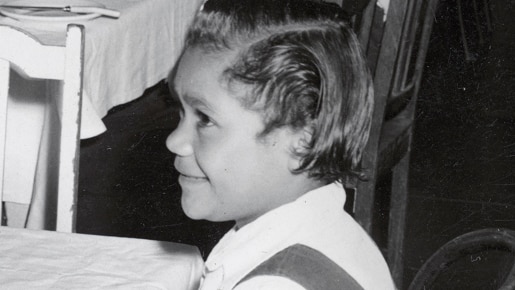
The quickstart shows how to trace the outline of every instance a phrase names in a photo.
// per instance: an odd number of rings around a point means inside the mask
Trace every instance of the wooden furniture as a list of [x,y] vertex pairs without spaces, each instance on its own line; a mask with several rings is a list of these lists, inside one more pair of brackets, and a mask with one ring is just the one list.
[[[65,47],[42,45],[37,39],[22,30],[2,25],[0,29],[0,38],[2,42],[0,46],[0,109],[1,113],[0,122],[0,152],[4,154],[6,134],[19,134],[24,132],[7,132],[7,102],[9,86],[10,67],[28,78],[49,80],[47,89],[55,92],[55,102],[61,121],[61,127],[58,134],[59,142],[59,154],[58,159],[56,231],[72,232],[75,226],[76,202],[78,186],[78,175],[80,123],[80,114],[82,91],[84,35],[82,26],[74,25],[68,25]],[[4,158],[0,158],[0,186],[3,184],[3,170]],[[0,198],[2,191],[0,187]]]
[[[489,228],[466,233],[453,239],[440,248],[426,261],[418,272],[408,288],[410,290],[416,290],[431,289],[437,277],[447,270],[460,259],[468,259],[484,251],[495,250],[504,252],[508,254],[515,255],[515,231],[507,229]],[[515,289],[515,263],[511,263],[513,264],[501,285],[499,290],[510,290]],[[445,285],[450,289],[457,289],[458,285]],[[497,275],[490,280],[494,281],[500,278]]]
[[435,11],[438,0],[419,0],[413,1],[391,0],[386,11],[374,1],[370,2],[361,15],[356,16],[355,27],[365,52],[374,81],[375,98],[374,111],[369,141],[362,162],[368,180],[349,180],[345,186],[355,191],[354,217],[372,236],[385,255],[397,287],[401,287],[403,268],[403,241],[408,189],[409,160],[416,102]]
[[197,248],[189,245],[168,242],[128,238],[97,236],[92,235],[61,233],[57,232],[0,227],[0,251],[2,258],[0,269],[0,284],[3,289],[173,289],[184,290],[197,289],[203,266],[203,262]]
[[[480,10],[478,6],[477,0],[470,1],[466,1],[466,5],[472,3],[473,9],[472,14],[474,19],[475,33],[473,33],[474,37],[470,37],[471,39],[475,39],[476,34],[479,45],[475,45],[480,47],[484,45],[486,36],[492,32],[492,26],[490,18],[490,5],[488,0],[482,0],[482,9]],[[467,25],[465,24],[464,17],[470,9],[466,12],[464,11],[464,7],[461,0],[457,0],[457,11],[460,28],[461,37],[466,61],[476,61],[478,53],[473,51],[474,50],[470,48],[470,44],[467,38],[467,34],[466,30]],[[486,26],[486,29],[483,29],[483,21]]]
[[[80,131],[81,139],[91,138],[103,133],[107,129],[102,120],[110,109],[118,105],[130,102],[140,97],[145,90],[166,78],[180,54],[186,29],[202,0],[183,1],[155,0],[151,1],[141,0],[128,1],[124,0],[96,0],[94,1],[121,12],[121,16],[117,19],[102,17],[86,20],[62,20],[50,19],[43,21],[17,20],[0,13],[0,24],[18,28],[28,32],[44,45],[55,46],[64,46],[66,39],[66,23],[70,22],[82,24],[86,30],[84,57],[84,76],[83,81]],[[26,212],[13,217],[9,221],[28,228],[54,230],[55,226],[53,208],[49,204],[53,200],[52,193],[57,191],[53,182],[55,173],[46,169],[52,168],[59,152],[53,152],[57,145],[53,144],[56,134],[47,123],[53,124],[59,121],[56,111],[48,112],[48,105],[44,102],[47,88],[44,82],[27,81],[15,73],[11,74],[11,89],[9,102],[18,101],[9,110],[9,117],[22,121],[9,123],[7,128],[13,132],[23,132],[23,134],[7,134],[7,158],[4,162],[7,169],[4,173],[4,200],[9,202],[5,205],[23,205]],[[17,46],[16,51],[22,53],[26,48]],[[9,0],[0,0],[1,5]],[[31,204],[30,212],[26,209]],[[12,93],[19,93],[15,97]],[[5,43],[2,38],[1,45]]]

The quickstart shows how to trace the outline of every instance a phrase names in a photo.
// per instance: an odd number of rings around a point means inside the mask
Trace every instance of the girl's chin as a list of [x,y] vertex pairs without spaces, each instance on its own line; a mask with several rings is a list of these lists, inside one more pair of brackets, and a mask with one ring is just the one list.
[[194,189],[181,185],[182,190],[181,201],[181,205],[184,212],[188,217],[194,220],[203,220],[201,219],[209,220],[212,212],[214,209],[215,202],[208,200],[209,193],[204,190],[200,190],[200,188]]
[[182,207],[183,211],[188,218],[195,220],[199,220],[206,219],[205,216],[205,212],[204,214],[202,210],[197,209],[193,206],[188,205],[188,204],[183,201],[182,203]]

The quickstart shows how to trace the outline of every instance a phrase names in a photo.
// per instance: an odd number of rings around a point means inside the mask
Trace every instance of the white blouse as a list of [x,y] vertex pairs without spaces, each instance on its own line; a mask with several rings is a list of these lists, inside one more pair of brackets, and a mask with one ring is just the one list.
[[293,202],[279,207],[263,215],[254,221],[237,230],[233,228],[220,240],[211,253],[206,261],[204,275],[200,289],[205,290],[233,289],[237,290],[260,289],[304,289],[302,286],[286,278],[274,276],[261,276],[252,278],[240,284],[234,288],[237,283],[256,267],[280,251],[294,244],[302,244],[317,250],[325,255],[341,267],[358,282],[365,289],[378,289],[382,290],[395,289],[388,267],[381,253],[373,241],[354,219],[342,209],[345,202],[345,192],[341,184],[333,183],[308,192]]

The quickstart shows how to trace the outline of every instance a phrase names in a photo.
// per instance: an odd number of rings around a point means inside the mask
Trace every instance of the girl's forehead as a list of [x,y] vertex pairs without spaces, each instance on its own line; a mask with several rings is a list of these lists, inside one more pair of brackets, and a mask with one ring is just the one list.
[[220,69],[223,70],[234,65],[236,58],[239,54],[241,50],[220,49],[222,50],[207,50],[200,47],[191,47],[186,49],[181,57],[181,61],[186,59],[189,60],[194,60],[198,64],[208,63],[214,65]]
[[235,50],[209,51],[199,48],[194,47],[185,50],[178,62],[176,68],[169,78],[169,84],[176,90],[180,90],[181,87],[199,85],[194,81],[211,82],[216,82],[221,87],[240,99],[246,97],[252,86],[240,82],[231,77],[229,71],[233,66],[240,51]]
[[201,75],[205,78],[208,77],[217,79],[218,82],[223,76],[223,72],[230,66],[230,55],[222,53],[209,53],[197,48],[191,48],[185,50],[178,61],[171,80],[176,87],[181,85],[181,83],[191,81],[191,78]]

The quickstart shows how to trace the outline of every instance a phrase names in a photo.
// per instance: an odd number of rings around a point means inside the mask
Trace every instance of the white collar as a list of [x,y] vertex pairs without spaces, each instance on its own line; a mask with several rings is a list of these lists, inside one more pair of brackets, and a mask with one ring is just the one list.
[[242,269],[252,270],[263,261],[269,258],[279,251],[295,243],[303,233],[302,228],[309,227],[310,221],[319,220],[327,215],[338,214],[342,212],[346,196],[341,183],[333,183],[308,192],[292,202],[281,206],[266,213],[237,231],[233,228],[218,242],[206,261],[206,272],[222,271],[223,274],[217,273],[227,279],[234,279],[233,283],[237,283],[246,273]]

